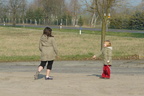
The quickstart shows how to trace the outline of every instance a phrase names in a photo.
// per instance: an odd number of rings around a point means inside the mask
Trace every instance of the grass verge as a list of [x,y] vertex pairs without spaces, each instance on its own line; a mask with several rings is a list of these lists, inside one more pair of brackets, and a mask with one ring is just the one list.
[[[38,45],[40,37],[42,34],[42,28],[26,28],[16,27],[18,28],[10,27],[0,27],[0,37],[1,35],[0,42],[0,46],[1,44],[0,51],[0,61],[8,61],[6,62],[13,61],[36,61],[40,60],[40,53],[38,49]],[[59,52],[59,56],[60,58],[56,60],[91,60],[92,55],[96,54],[96,55],[100,53],[100,41],[101,35],[100,37],[101,32],[97,31],[82,30],[82,35],[79,35],[79,30],[73,29],[63,29],[61,30],[57,29],[53,29],[53,35],[54,35],[58,45]],[[111,40],[113,48],[113,59],[138,59],[143,56],[144,52],[143,50],[144,42],[143,44],[144,38],[144,34],[140,33],[116,32],[107,32],[106,39],[107,39]]]

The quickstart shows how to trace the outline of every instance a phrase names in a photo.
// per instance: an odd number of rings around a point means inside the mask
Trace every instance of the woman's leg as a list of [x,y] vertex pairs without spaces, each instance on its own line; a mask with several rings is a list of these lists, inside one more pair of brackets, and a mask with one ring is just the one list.
[[41,66],[38,67],[38,72],[41,72],[44,68]]
[[41,62],[38,68],[38,71],[41,72],[44,68],[47,62],[48,61],[41,61]]
[[51,70],[49,69],[47,69],[46,72],[46,77],[47,79],[50,75]]
[[46,78],[49,78],[50,77],[50,73],[52,69],[53,61],[52,59],[52,61],[48,61],[48,63],[46,73]]
[[38,79],[38,77],[39,73],[43,70],[47,62],[48,61],[41,61],[41,62],[35,75],[34,74],[34,79]]

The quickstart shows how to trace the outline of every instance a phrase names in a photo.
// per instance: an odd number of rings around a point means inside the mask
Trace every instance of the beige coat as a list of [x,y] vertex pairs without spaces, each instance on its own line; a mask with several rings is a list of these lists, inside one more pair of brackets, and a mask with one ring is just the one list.
[[99,54],[95,56],[100,57],[103,59],[103,64],[106,65],[112,65],[112,47],[105,47],[101,50],[103,51]]
[[107,47],[103,48],[102,52],[103,56],[105,66],[106,65],[112,65],[112,47]]
[[39,49],[41,52],[41,61],[49,61],[54,60],[58,53],[57,47],[54,37],[47,37],[46,35],[42,35],[42,36],[39,43]]

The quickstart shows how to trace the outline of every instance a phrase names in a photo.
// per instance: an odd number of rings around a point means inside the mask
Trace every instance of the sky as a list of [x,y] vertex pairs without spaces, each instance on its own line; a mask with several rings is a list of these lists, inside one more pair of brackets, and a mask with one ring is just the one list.
[[[130,4],[134,6],[135,6],[141,3],[142,0],[129,0]],[[34,0],[27,0],[28,2],[32,2]],[[65,0],[68,1],[70,0]]]
[[31,3],[31,2],[35,0],[27,0],[27,2]]
[[142,0],[130,0],[131,5],[135,6],[141,3]]

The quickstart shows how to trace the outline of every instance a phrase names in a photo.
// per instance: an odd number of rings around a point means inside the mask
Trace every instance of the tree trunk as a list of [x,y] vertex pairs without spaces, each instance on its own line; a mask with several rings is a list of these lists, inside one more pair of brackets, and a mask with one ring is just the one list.
[[107,25],[107,23],[105,19],[105,17],[102,21],[101,36],[101,50],[102,50],[105,39],[106,31],[107,27],[106,29]]
[[16,15],[14,11],[13,16],[13,20],[12,24],[15,28],[16,24]]

